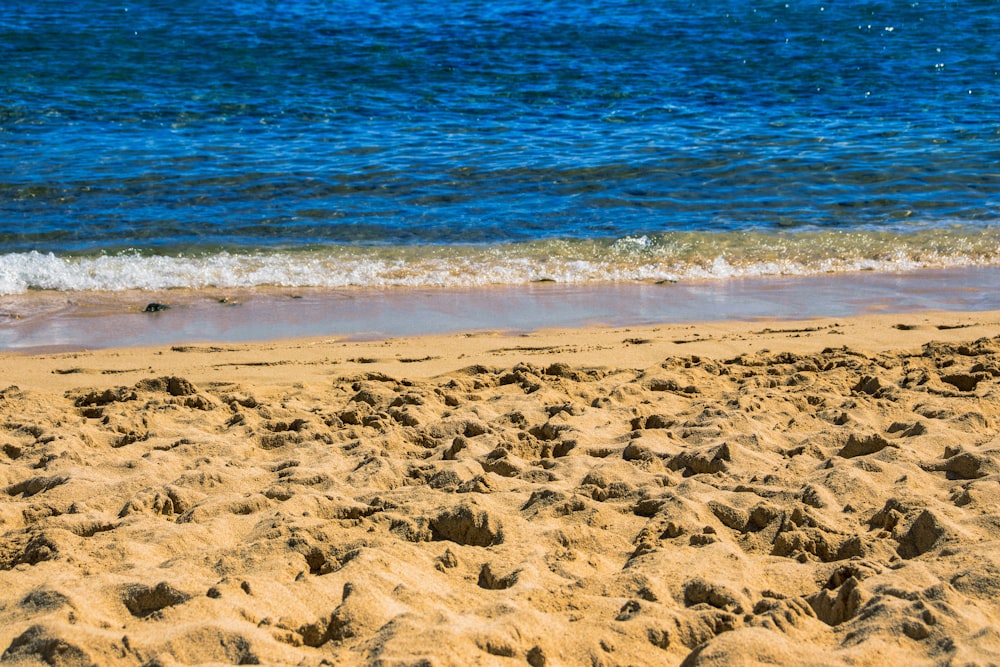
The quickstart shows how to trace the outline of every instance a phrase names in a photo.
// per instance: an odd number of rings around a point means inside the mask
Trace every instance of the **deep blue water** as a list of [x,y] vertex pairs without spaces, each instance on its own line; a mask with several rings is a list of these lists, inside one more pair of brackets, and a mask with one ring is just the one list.
[[101,289],[219,284],[442,284],[465,281],[472,266],[484,282],[632,279],[1000,263],[1000,12],[995,2],[811,1],[457,1],[151,0],[137,2],[0,0],[0,294],[32,288]]

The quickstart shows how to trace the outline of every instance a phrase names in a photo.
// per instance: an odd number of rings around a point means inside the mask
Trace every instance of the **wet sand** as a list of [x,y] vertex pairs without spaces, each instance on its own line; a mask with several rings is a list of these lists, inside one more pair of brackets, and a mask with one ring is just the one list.
[[[932,310],[978,311],[1000,309],[1000,266],[891,274],[863,273],[807,277],[775,277],[665,284],[633,283],[587,285],[538,284],[520,287],[452,289],[348,289],[340,290],[278,289],[130,292],[101,294],[42,292],[0,297],[0,350],[83,349],[202,342],[245,342],[297,337],[336,336],[355,340],[475,331],[523,332],[546,328],[646,325],[668,323],[739,320],[778,320]],[[150,313],[143,312],[150,302],[169,306],[168,310]]]
[[525,332],[487,331],[367,340],[329,336],[253,343],[203,342],[36,354],[0,353],[0,660],[12,664],[91,665],[256,664],[293,665],[750,665],[996,664],[1000,659],[1000,437],[1000,312],[916,311],[811,319],[604,326]]

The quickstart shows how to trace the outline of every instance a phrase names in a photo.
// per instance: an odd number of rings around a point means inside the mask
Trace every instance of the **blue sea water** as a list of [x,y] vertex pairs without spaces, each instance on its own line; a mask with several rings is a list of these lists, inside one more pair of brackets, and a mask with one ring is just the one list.
[[34,290],[118,290],[174,287],[517,284],[540,280],[566,282],[659,280],[1000,264],[1000,10],[987,0],[924,2],[893,0],[686,1],[620,0],[341,0],[159,0],[121,1],[0,0],[0,295]]

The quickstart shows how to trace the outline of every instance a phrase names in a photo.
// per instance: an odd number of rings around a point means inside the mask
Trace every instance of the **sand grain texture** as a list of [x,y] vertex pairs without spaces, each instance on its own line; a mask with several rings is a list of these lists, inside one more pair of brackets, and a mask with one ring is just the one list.
[[997,664],[1000,657],[1000,315],[989,313],[762,325],[758,323],[542,333],[516,337],[488,334],[383,342],[304,341],[227,347],[201,346],[0,357],[0,649],[3,663],[65,665],[265,664],[284,665],[753,665]]

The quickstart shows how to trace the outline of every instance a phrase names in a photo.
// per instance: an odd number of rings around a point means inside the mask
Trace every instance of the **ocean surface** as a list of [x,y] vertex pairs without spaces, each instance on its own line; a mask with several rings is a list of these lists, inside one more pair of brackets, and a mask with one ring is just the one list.
[[1000,258],[1000,15],[996,2],[884,0],[692,1],[632,0],[338,0],[120,0],[0,0],[0,296],[40,290],[113,292],[173,288],[454,286],[659,281],[996,266]]

